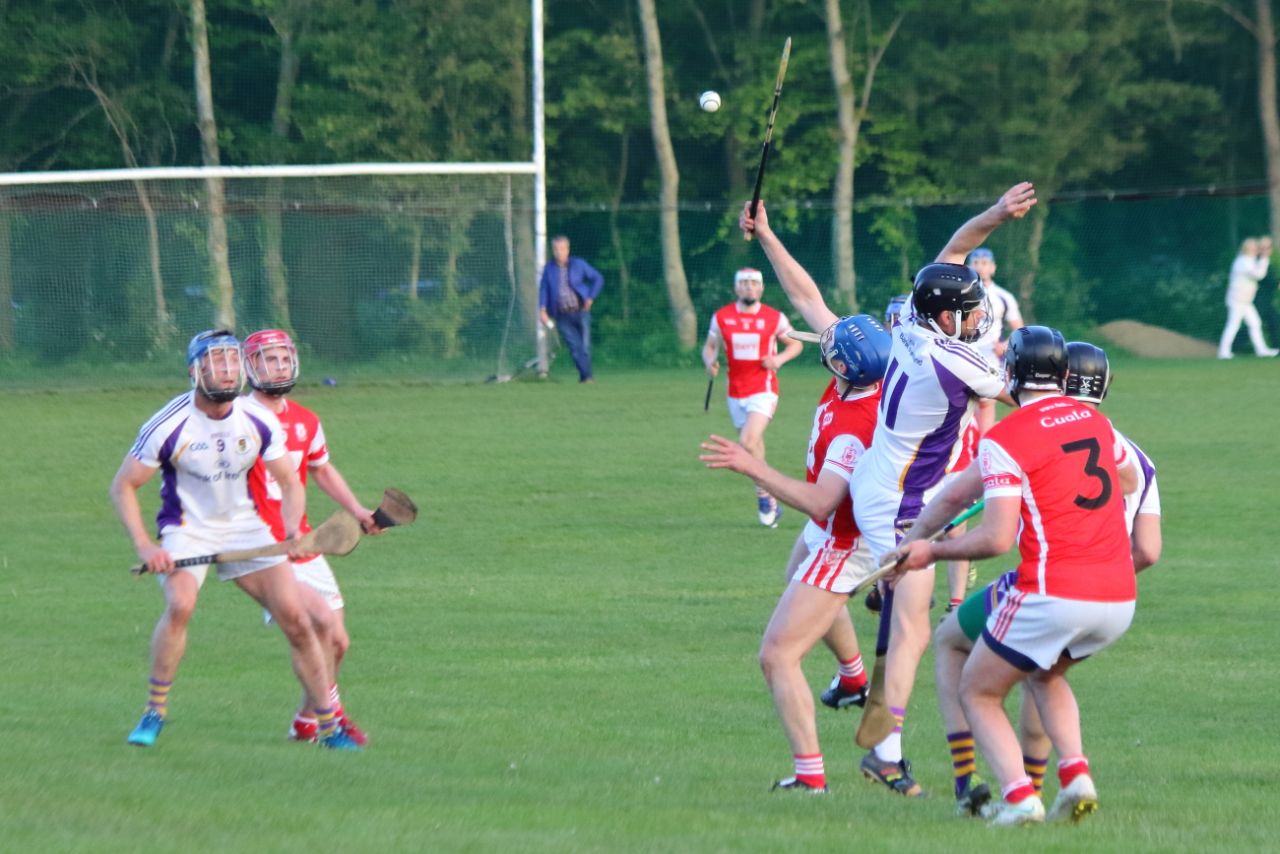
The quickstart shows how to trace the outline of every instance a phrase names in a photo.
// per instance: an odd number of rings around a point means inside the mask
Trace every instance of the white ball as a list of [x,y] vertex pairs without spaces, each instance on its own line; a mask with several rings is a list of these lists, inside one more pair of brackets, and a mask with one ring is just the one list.
[[717,92],[709,90],[702,93],[699,97],[699,102],[702,109],[707,112],[715,112],[721,107],[721,98]]

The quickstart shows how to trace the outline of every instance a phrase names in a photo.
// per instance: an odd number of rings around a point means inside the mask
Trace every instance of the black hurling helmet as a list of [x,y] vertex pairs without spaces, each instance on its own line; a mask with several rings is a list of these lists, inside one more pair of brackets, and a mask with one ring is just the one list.
[[[977,274],[973,269],[961,264],[934,263],[925,266],[916,275],[913,286],[912,301],[917,318],[922,319],[937,333],[945,335],[938,322],[944,315],[950,314],[954,320],[955,332],[947,337],[968,341],[977,341],[990,325],[990,313],[986,293]],[[976,309],[984,309],[984,318],[977,328],[967,333],[963,332],[963,321]]]
[[1112,378],[1108,357],[1103,349],[1087,342],[1072,341],[1066,344],[1070,372],[1064,389],[1067,396],[1079,400],[1099,404],[1106,398]]
[[1014,331],[1009,340],[1004,358],[1009,394],[1020,403],[1019,395],[1023,390],[1064,392],[1068,371],[1067,345],[1061,333],[1055,329],[1043,326],[1026,326]]

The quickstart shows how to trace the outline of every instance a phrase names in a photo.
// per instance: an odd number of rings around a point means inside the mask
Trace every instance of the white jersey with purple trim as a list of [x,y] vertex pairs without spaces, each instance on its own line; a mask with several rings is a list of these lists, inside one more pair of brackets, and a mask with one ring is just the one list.
[[1124,496],[1124,504],[1127,529],[1132,534],[1136,516],[1140,514],[1161,515],[1160,499],[1156,479],[1156,469],[1147,455],[1131,440],[1116,431],[1118,437],[1128,450],[1138,472],[1139,484],[1135,491]]
[[247,406],[244,398],[235,399],[227,416],[221,419],[212,419],[196,407],[193,391],[173,399],[143,425],[129,454],[144,465],[162,470],[161,505],[156,519],[159,533],[179,527],[192,527],[215,532],[237,532],[264,527],[249,491],[248,472],[259,457],[270,462],[286,454],[284,434],[277,419],[268,411]]
[[1012,293],[993,282],[988,285],[984,283],[984,288],[988,299],[989,307],[990,325],[987,330],[974,344],[981,354],[992,364],[999,368],[1001,360],[995,355],[994,350],[996,343],[1003,339],[1005,325],[1010,322],[1023,322],[1018,303]]
[[892,331],[892,347],[884,380],[877,423],[871,448],[859,463],[854,477],[872,478],[883,487],[918,496],[941,481],[959,449],[962,427],[976,397],[994,398],[1004,390],[1005,383],[993,368],[968,343],[952,340],[914,322],[903,322]]

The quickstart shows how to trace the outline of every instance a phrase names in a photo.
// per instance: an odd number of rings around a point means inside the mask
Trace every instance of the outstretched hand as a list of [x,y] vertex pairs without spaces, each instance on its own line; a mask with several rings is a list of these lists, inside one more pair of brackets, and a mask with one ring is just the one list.
[[699,447],[705,452],[698,457],[709,469],[728,469],[745,475],[756,460],[744,446],[737,442],[712,434]]
[[1002,195],[996,204],[1000,211],[1002,219],[1021,219],[1037,202],[1034,187],[1031,182],[1022,182],[1013,186]]

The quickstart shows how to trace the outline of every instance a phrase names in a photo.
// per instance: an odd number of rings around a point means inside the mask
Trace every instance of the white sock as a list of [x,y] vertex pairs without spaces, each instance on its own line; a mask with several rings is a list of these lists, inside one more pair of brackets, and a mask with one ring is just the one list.
[[901,732],[893,732],[874,748],[874,752],[879,759],[883,761],[895,763],[901,761],[903,757],[901,745]]

